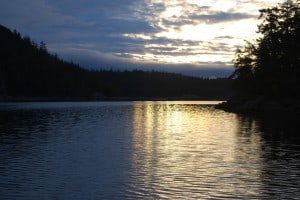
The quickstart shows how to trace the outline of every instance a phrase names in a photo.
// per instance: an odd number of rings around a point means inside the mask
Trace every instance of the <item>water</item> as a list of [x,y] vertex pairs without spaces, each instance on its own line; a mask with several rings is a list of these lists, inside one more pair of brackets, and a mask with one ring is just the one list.
[[297,131],[298,119],[286,120],[287,116],[269,119],[250,118],[217,110],[210,105],[217,102],[79,102],[75,103],[0,103],[0,199],[131,199],[295,199],[300,199],[300,139]]

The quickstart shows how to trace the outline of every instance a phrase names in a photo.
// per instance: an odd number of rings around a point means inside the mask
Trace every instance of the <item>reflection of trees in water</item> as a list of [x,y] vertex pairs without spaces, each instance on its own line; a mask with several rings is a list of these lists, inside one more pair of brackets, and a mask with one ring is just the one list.
[[[247,117],[239,114],[238,119],[240,123],[240,134],[249,134],[247,135],[255,134],[259,134],[263,143],[262,147],[265,148],[264,151],[270,150],[274,151],[289,150],[295,151],[299,149],[300,141],[300,136],[298,132],[298,125],[299,121],[296,116],[288,116],[274,115],[270,116],[268,115],[257,117]],[[278,153],[270,153],[270,157],[275,155]]]
[[[0,161],[7,164],[4,166],[14,165],[13,163],[17,160],[21,162],[27,158],[31,160],[31,162],[36,162],[45,161],[43,157],[48,148],[52,149],[51,151],[55,157],[57,153],[55,146],[65,143],[67,141],[72,141],[76,136],[76,127],[82,123],[82,115],[87,116],[87,111],[77,108],[32,108],[37,104],[29,104],[29,108],[23,108],[4,109],[0,110]],[[41,105],[47,107],[47,104]]]
[[256,131],[260,132],[262,136],[267,142],[278,141],[282,142],[286,141],[287,142],[289,141],[293,143],[298,143],[299,145],[299,140],[300,138],[298,133],[298,129],[299,119],[297,116],[277,115],[279,114],[267,115],[267,114],[263,116],[254,116],[248,117],[241,115],[239,115],[239,120],[241,124],[242,127],[249,129],[250,132]]
[[293,116],[274,116],[248,117],[240,115],[238,119],[240,123],[240,134],[246,134],[250,136],[254,134],[259,134],[261,139],[262,157],[263,161],[261,167],[262,196],[268,198],[287,198],[299,196],[300,181],[299,177],[300,171],[300,166],[299,161],[300,157],[299,148],[299,135],[297,131],[297,118]]
[[36,110],[37,111],[27,110],[9,110],[5,111],[1,111],[0,115],[1,127],[1,134],[19,134],[26,133],[26,134],[34,132],[32,131],[37,131],[37,129],[41,132],[43,132],[47,130],[47,122],[50,114],[46,111],[42,111]]
[[2,110],[0,113],[0,131],[1,143],[3,142],[14,143],[20,139],[30,138],[31,134],[39,132],[40,133],[48,131],[48,126],[47,126],[51,113],[45,110],[42,111],[38,110]]
[[37,145],[44,145],[48,140],[48,134],[45,134],[48,130],[49,113],[47,111],[33,110],[0,110],[0,151],[1,153],[0,160],[8,166],[17,160],[19,161],[22,157],[27,157],[31,155],[33,157],[37,157],[40,155],[36,154],[32,155],[31,153],[33,148],[34,150]]
[[10,144],[19,148],[19,142],[27,146],[31,145],[28,140],[37,140],[41,143],[47,142],[47,137],[59,137],[61,133],[60,131],[67,131],[71,129],[74,125],[79,123],[81,114],[81,111],[78,109],[15,109],[13,110],[8,109],[0,111],[0,144]]

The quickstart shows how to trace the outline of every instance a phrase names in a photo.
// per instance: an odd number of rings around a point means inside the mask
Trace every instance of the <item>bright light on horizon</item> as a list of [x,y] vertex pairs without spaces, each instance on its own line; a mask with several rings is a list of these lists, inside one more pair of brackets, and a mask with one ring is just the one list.
[[[277,0],[270,0],[266,2],[261,0],[243,1],[230,0],[226,1],[216,0],[174,0],[170,1],[162,0],[146,0],[150,4],[162,4],[164,9],[154,13],[152,17],[148,18],[149,23],[154,25],[160,27],[161,31],[151,34],[124,34],[125,37],[144,39],[146,42],[144,46],[145,50],[142,52],[129,53],[128,55],[134,60],[139,61],[160,62],[165,63],[187,63],[194,64],[206,62],[219,62],[225,65],[232,62],[236,48],[244,45],[246,40],[250,40],[254,39],[258,36],[256,32],[259,22],[257,18],[259,14],[259,9],[273,6],[281,2]],[[157,39],[174,41],[167,45],[157,43]],[[182,44],[185,42],[190,44],[187,46]],[[155,52],[151,49],[155,48]]]
[[56,53],[62,58],[68,61],[76,62],[88,68],[112,67],[116,68],[163,69],[169,71],[180,71],[189,73],[195,70],[201,71],[203,66],[228,70],[232,70],[232,62],[236,48],[245,45],[245,40],[252,41],[257,38],[257,25],[261,22],[257,19],[260,9],[272,7],[285,0],[146,0],[133,0],[91,1],[87,3],[81,0],[68,1],[48,0],[39,1],[35,0],[28,0],[25,7],[18,1],[0,1],[1,25],[13,30],[17,30],[23,35],[29,35],[35,42],[44,41],[51,53]]

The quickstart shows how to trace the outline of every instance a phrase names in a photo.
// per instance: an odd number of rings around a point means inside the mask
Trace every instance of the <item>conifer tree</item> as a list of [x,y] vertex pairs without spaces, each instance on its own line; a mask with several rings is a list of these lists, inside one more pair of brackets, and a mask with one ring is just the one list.
[[256,39],[254,44],[248,42],[244,48],[237,50],[235,57],[234,64],[236,69],[233,75],[234,79],[234,87],[238,95],[246,97],[250,97],[262,95],[273,98],[292,97],[300,97],[300,5],[299,1],[288,0],[272,8],[264,9],[260,10],[260,14],[259,18],[263,21],[258,27],[258,32],[262,35],[260,38]]

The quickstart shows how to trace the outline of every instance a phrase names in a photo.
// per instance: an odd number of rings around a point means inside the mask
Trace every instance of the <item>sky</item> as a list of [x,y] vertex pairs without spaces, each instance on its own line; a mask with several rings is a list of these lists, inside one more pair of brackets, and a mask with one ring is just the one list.
[[36,42],[45,41],[49,52],[58,54],[63,59],[77,63],[87,68],[129,70],[133,69],[167,71],[196,76],[214,77],[227,76],[233,71],[232,62],[236,48],[243,46],[246,40],[250,41],[257,38],[257,31],[259,9],[273,7],[283,0],[0,0],[0,24],[12,30],[16,30],[23,35],[29,36]]

